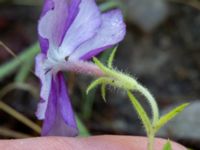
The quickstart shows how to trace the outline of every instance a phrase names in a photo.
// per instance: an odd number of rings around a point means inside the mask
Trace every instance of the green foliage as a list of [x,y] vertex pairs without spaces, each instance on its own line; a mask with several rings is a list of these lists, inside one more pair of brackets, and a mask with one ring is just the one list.
[[87,119],[91,119],[90,118],[92,114],[94,101],[95,99],[97,89],[96,91],[96,89],[92,89],[88,94],[86,94],[85,89],[85,87],[82,91],[84,102],[82,107],[81,118]]
[[112,68],[114,58],[118,47],[117,45],[113,50],[109,57],[108,62],[108,64],[107,64],[109,68]]
[[106,102],[106,84],[102,84],[101,87],[101,94],[104,101]]
[[100,78],[92,82],[88,87],[86,91],[87,94],[93,89],[97,86],[105,82],[107,79],[103,77]]
[[31,60],[31,61],[33,60],[35,55],[39,52],[40,49],[38,43],[35,44],[28,48],[18,56],[7,63],[2,65],[1,67],[0,65],[0,80],[1,80],[12,73],[20,66],[24,64],[27,60]]
[[172,147],[170,142],[169,139],[165,145],[164,144],[163,150],[172,150]]
[[[148,149],[151,150],[153,149],[154,138],[157,131],[170,120],[176,116],[179,113],[184,110],[184,108],[189,104],[184,104],[176,108],[167,114],[160,118],[159,115],[159,110],[155,99],[149,91],[149,90],[136,81],[137,80],[128,75],[114,69],[113,70],[112,64],[116,50],[115,48],[108,59],[108,66],[106,66],[102,63],[96,58],[93,58],[94,62],[104,74],[104,76],[96,80],[91,83],[87,90],[87,93],[92,89],[96,87],[97,86],[102,84],[101,91],[103,99],[105,99],[105,85],[110,85],[114,87],[120,88],[126,91],[128,91],[128,95],[136,111],[144,126],[148,136],[149,140],[149,145]],[[152,113],[152,123],[147,114],[141,105],[131,93],[131,91],[139,92],[141,94],[147,99],[151,107]]]
[[[85,94],[85,88],[81,91],[83,91],[83,95],[84,103],[82,109],[81,117],[83,117],[85,119],[89,119],[92,114],[93,109],[93,105],[94,103],[97,90],[96,89],[92,89],[88,94]],[[101,54],[100,58],[99,58],[101,62],[106,63],[109,58],[109,57],[113,51],[113,49],[109,49],[105,51],[103,51],[105,52]],[[102,86],[101,90],[102,90],[102,95],[104,102],[105,100],[106,91],[104,92],[102,88],[104,88],[103,87],[103,83]]]
[[79,136],[88,136],[91,134],[89,132],[83,123],[77,115],[76,116],[77,124],[79,131]]
[[183,110],[190,104],[187,103],[183,104],[177,107],[171,111],[160,118],[159,120],[155,125],[155,130],[157,131],[162,127],[169,121],[175,117],[177,115],[183,111]]
[[128,95],[136,111],[144,126],[147,133],[149,134],[151,131],[151,126],[152,126],[149,118],[146,112],[141,105],[137,100],[132,94],[129,90],[128,93]]
[[26,60],[24,64],[20,66],[20,70],[18,72],[17,76],[15,78],[15,82],[25,82],[25,81],[30,73],[32,72],[30,71],[32,67],[34,62],[33,59],[31,59],[27,61]]
[[99,6],[101,11],[104,12],[114,8],[122,7],[122,5],[120,1],[118,0],[109,0],[103,3]]
[[96,57],[93,57],[93,60],[94,62],[101,70],[102,71],[105,73],[108,71],[107,67],[102,64]]

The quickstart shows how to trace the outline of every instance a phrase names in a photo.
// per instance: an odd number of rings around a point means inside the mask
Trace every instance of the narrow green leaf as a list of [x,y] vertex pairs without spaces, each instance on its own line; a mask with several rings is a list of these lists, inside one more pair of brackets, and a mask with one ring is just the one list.
[[128,91],[128,95],[136,111],[144,126],[147,133],[148,134],[150,133],[151,129],[151,122],[146,112],[141,105],[133,95],[130,91]]
[[34,61],[34,59],[26,61],[25,62],[25,63],[21,65],[21,67],[18,72],[17,76],[15,78],[15,82],[25,82],[25,81],[30,73],[31,73],[31,69],[33,65]]
[[155,125],[155,130],[157,131],[162,127],[169,121],[174,118],[177,114],[181,113],[189,104],[190,103],[187,103],[183,104],[177,107],[171,111],[160,118],[159,120]]
[[112,9],[116,7],[118,7],[118,3],[117,3],[113,1],[108,1],[110,2],[106,2],[102,4],[99,6],[101,11],[104,12],[110,9]]
[[102,84],[101,89],[101,94],[104,101],[105,103],[106,101],[106,84]]
[[36,43],[34,44],[30,47],[23,51],[20,55],[8,62],[0,66],[0,80],[1,80],[8,75],[12,73],[23,63],[25,62],[23,61],[29,60],[33,60],[35,55],[38,53],[39,53],[40,47],[39,49],[39,45],[40,44]]
[[77,124],[79,131],[79,136],[89,136],[90,134],[88,130],[83,123],[80,118],[76,115]]
[[113,62],[113,60],[115,56],[118,46],[114,47],[114,48],[110,56],[109,55],[108,63],[108,67],[111,68],[112,68]]
[[100,54],[99,60],[104,64],[106,64],[107,63],[110,56],[113,50],[113,48],[108,48],[110,49],[106,49],[103,53]]
[[170,142],[169,139],[165,145],[164,144],[163,150],[172,150],[172,147]]
[[82,108],[81,115],[82,118],[86,120],[89,120],[91,116],[93,111],[93,107],[94,103],[97,90],[98,89],[93,89],[87,94],[86,95],[85,89],[85,87],[82,91],[81,89],[83,96],[83,98],[82,98],[84,101]]

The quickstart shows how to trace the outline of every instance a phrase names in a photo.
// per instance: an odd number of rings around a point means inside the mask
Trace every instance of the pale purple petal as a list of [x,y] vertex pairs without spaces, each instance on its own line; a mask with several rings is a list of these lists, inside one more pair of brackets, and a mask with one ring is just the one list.
[[47,39],[43,38],[39,35],[39,43],[41,48],[41,52],[46,55],[49,48],[49,41]]
[[[40,18],[42,18],[49,10],[53,10],[54,8],[54,4],[53,0],[45,0],[42,11]],[[47,54],[47,50],[49,49],[49,41],[47,39],[43,38],[39,35],[38,34],[39,38],[39,41],[41,49],[41,52],[45,54]]]
[[52,85],[49,100],[44,122],[42,130],[42,135],[45,136],[76,136],[78,133],[78,131],[73,112],[68,95],[66,92],[66,89],[64,79],[62,74],[60,73],[58,73],[55,78],[52,82]]
[[70,130],[70,133],[64,133],[66,136],[66,134],[69,135],[74,136],[78,134],[77,124],[76,123],[73,111],[69,97],[67,91],[66,87],[66,83],[65,83],[63,75],[60,73],[58,73],[58,82],[59,98],[58,103],[59,103],[58,105],[60,106],[59,109],[63,119],[68,130]]
[[52,85],[50,88],[51,88],[49,97],[48,101],[48,105],[46,110],[45,113],[45,119],[43,123],[42,132],[42,134],[41,132],[42,136],[50,135],[49,134],[49,133],[53,127],[55,123],[56,119],[57,109],[57,91],[55,82],[52,80],[51,86]]
[[84,43],[78,48],[76,50],[69,58],[69,60],[76,60],[80,59],[85,60],[90,58],[96,55],[107,48],[108,48],[116,44],[122,40],[123,40],[126,30],[125,23],[124,25],[122,14],[120,10],[115,10],[102,14],[102,23],[101,27],[98,32],[97,35],[90,40],[89,40]]
[[[40,19],[38,27],[39,36],[41,36],[41,38],[49,40],[50,46],[58,48],[62,42],[64,35],[65,35],[68,28],[71,24],[76,16],[79,10],[78,8],[79,6],[80,0],[54,0],[50,1],[46,1],[43,11],[42,16]],[[53,4],[54,6],[51,5]],[[50,5],[51,7],[48,6]]]
[[59,52],[61,56],[63,58],[69,55],[82,43],[94,36],[96,33],[101,24],[101,16],[100,11],[95,1],[96,0],[82,0],[80,6],[80,10],[77,16],[74,21],[71,25],[65,36],[60,48],[59,47]]
[[52,0],[45,0],[43,6],[43,7],[40,18],[44,16],[49,10],[53,10],[54,8],[54,1]]
[[36,65],[35,68],[35,72],[36,76],[40,79],[41,85],[40,99],[41,99],[38,105],[38,110],[37,108],[36,116],[41,120],[45,118],[45,114],[47,106],[49,96],[51,85],[52,75],[50,73],[46,73],[46,72],[43,67],[44,67],[44,62],[46,58],[47,57],[43,54],[38,54],[36,57],[35,61]]

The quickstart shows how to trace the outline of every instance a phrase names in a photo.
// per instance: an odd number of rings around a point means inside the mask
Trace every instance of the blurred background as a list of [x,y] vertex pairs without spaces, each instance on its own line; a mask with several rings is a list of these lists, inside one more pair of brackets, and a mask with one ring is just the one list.
[[[200,149],[200,44],[200,0],[99,0],[98,3],[102,11],[106,11],[112,8],[118,7],[122,9],[127,26],[127,33],[125,39],[120,45],[114,63],[119,70],[132,74],[144,85],[152,92],[158,102],[161,114],[168,112],[171,108],[175,107],[184,102],[191,102],[190,106],[186,108],[184,112],[170,122],[159,132],[158,136],[168,138],[179,142],[186,146],[196,150]],[[39,127],[42,123],[36,119],[34,114],[36,109],[39,98],[39,91],[40,87],[39,80],[33,75],[34,67],[34,56],[40,51],[37,42],[37,24],[43,0],[0,0],[0,138],[21,138],[39,135]],[[85,90],[93,78],[90,77],[68,73],[67,78],[74,110],[79,118],[79,123],[82,135],[90,134],[94,135],[107,134],[145,135],[144,130],[134,110],[125,93],[108,87],[107,98],[107,104],[102,99],[98,87],[87,96]],[[142,96],[136,95],[148,112],[150,112],[150,108]],[[101,61],[105,61],[109,55],[110,50],[98,56]]]

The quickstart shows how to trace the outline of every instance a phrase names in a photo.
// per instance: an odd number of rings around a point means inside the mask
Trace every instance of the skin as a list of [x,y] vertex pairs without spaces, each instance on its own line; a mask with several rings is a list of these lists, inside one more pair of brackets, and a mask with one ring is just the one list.
[[[84,138],[80,138],[58,137],[42,137],[25,139],[13,140],[1,140],[0,143],[0,149],[5,150],[147,150],[147,140],[145,137],[123,136],[119,136],[105,135],[103,136],[95,136]],[[156,139],[155,144],[155,150],[162,150],[164,143],[166,143],[166,140],[160,139]],[[178,144],[173,142],[172,145],[172,149],[175,150],[188,150],[182,146]]]

